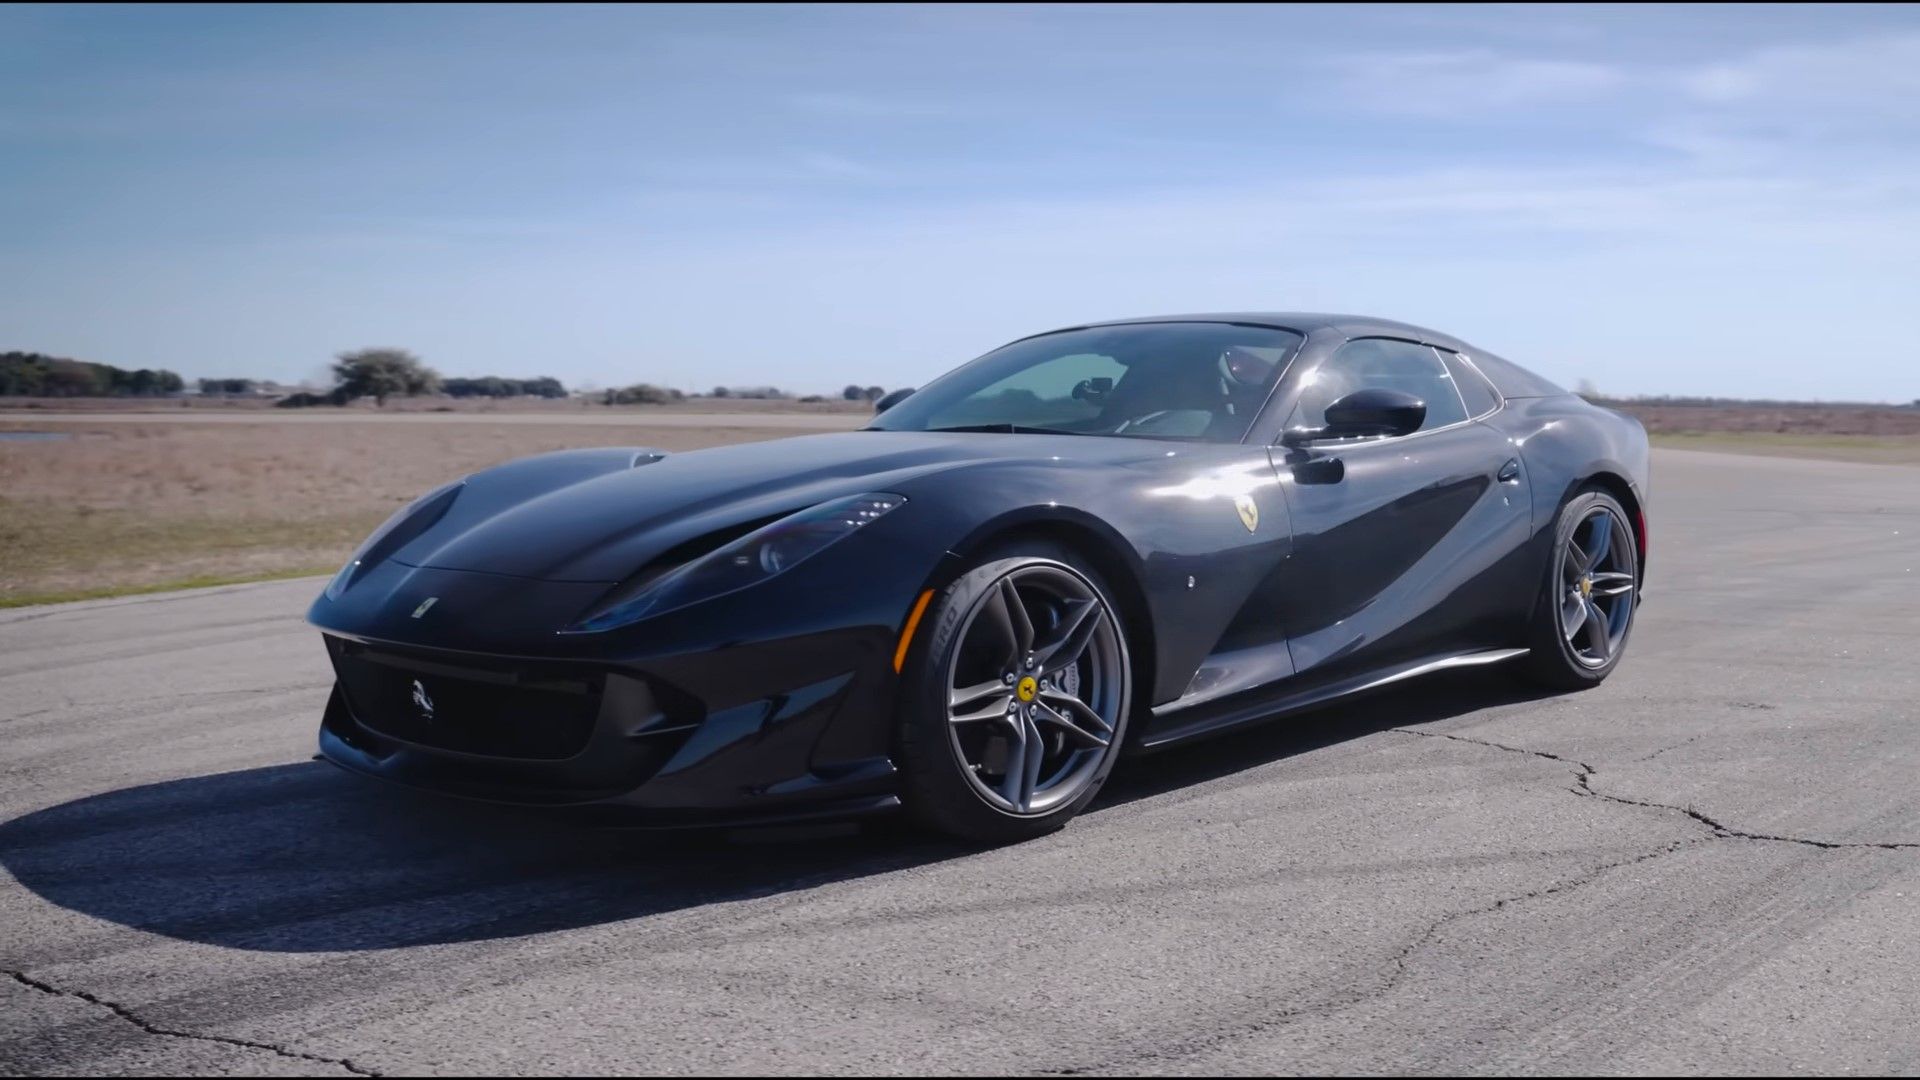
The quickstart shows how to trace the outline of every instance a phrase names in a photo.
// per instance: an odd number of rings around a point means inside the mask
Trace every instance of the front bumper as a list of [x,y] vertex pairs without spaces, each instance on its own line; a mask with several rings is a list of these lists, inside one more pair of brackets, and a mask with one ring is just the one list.
[[686,653],[625,660],[542,658],[445,650],[324,629],[323,638],[337,678],[318,736],[323,757],[351,771],[460,797],[558,810],[608,824],[673,827],[858,816],[896,808],[895,767],[889,753],[896,680],[886,657],[892,637],[881,628],[852,628]]
[[408,785],[488,801],[556,808],[633,824],[740,823],[883,811],[898,805],[892,745],[899,679],[891,665],[904,613],[927,581],[929,560],[911,545],[847,543],[830,547],[799,572],[600,635],[556,633],[609,588],[611,583],[561,582],[389,562],[375,566],[337,598],[318,598],[308,616],[323,635],[338,681],[319,734],[321,754],[347,769]]

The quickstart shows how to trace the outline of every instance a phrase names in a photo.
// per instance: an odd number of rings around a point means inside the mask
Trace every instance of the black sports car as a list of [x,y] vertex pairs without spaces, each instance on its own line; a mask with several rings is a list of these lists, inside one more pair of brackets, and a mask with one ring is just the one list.
[[1076,327],[1014,341],[909,394],[892,394],[866,429],[671,454],[642,449],[592,449],[540,455],[480,472],[424,496],[376,530],[311,607],[338,676],[319,736],[323,755],[348,769],[461,796],[551,806],[642,824],[737,823],[908,810],[931,827],[981,841],[1016,839],[1059,827],[1093,798],[1119,757],[1243,726],[1442,668],[1510,662],[1553,688],[1597,684],[1620,662],[1646,562],[1647,437],[1639,424],[1447,335],[1381,319],[1303,314],[1226,314],[1145,319]]

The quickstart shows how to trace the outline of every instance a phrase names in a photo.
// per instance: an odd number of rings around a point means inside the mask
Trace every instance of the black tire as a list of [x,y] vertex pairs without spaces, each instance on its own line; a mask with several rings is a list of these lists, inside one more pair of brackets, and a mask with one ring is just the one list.
[[[1033,838],[1060,829],[1098,794],[1124,746],[1132,703],[1132,674],[1125,629],[1111,592],[1097,572],[1068,549],[1051,543],[1029,541],[991,551],[935,597],[926,611],[904,667],[897,731],[903,775],[902,798],[913,819],[922,826],[971,843],[1004,844]],[[1100,690],[1087,683],[1086,697],[1099,697],[1111,723],[1106,749],[1083,747],[1082,753],[1098,755],[1072,767],[1071,749],[1061,751],[1058,777],[1075,782],[1073,790],[1060,790],[1057,804],[1015,813],[984,789],[996,786],[990,775],[967,761],[962,732],[976,729],[951,720],[953,685],[962,659],[977,660],[982,646],[972,629],[1006,583],[1033,580],[1083,584],[1108,626],[1088,632],[1102,637],[1080,647],[1072,693],[1081,694],[1081,664],[1093,664],[1096,644],[1100,651]],[[981,721],[982,737],[1010,740],[1023,728],[1009,715],[1004,733],[998,721]],[[1005,702],[985,701],[982,715],[1002,705],[1019,709],[1019,690],[1010,690]],[[1038,746],[1053,740],[1067,746],[1064,730],[1048,727]],[[1049,694],[1066,693],[1062,672],[1045,685]],[[1069,621],[1058,609],[1044,609],[1042,615],[1058,616],[1050,629],[1057,631]],[[1057,697],[1027,698],[1037,712]],[[1042,629],[1034,622],[1031,637],[1038,638]],[[1069,597],[1063,604],[1084,603]],[[993,682],[990,674],[979,685]]]
[[[1555,524],[1553,547],[1526,635],[1530,652],[1520,671],[1530,681],[1552,690],[1575,691],[1594,687],[1611,675],[1623,656],[1638,606],[1639,553],[1633,523],[1623,506],[1606,491],[1590,487],[1577,493],[1562,506]],[[1589,569],[1585,593],[1581,593],[1580,574],[1569,572],[1583,549],[1569,553],[1577,535],[1591,547],[1590,538],[1597,535],[1596,517],[1603,513],[1610,516],[1608,559]],[[1627,591],[1610,596],[1595,595],[1594,575],[1609,579],[1607,588],[1623,588]],[[1592,609],[1582,614],[1578,600],[1584,600]],[[1605,625],[1606,649],[1598,649]],[[1567,629],[1577,617],[1579,629]],[[1596,615],[1605,615],[1605,623],[1596,621]]]

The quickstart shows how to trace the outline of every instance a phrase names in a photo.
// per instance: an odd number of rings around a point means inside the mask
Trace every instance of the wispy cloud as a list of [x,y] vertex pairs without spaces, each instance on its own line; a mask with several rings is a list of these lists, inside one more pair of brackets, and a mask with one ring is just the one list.
[[[1249,7],[351,8],[0,9],[0,162],[0,324],[47,347],[195,373],[282,354],[294,368],[354,340],[402,340],[454,371],[503,368],[541,354],[563,378],[826,385],[918,379],[1002,337],[1080,319],[1184,309],[1319,307],[1378,311],[1441,325],[1567,379],[1589,375],[1609,389],[1911,397],[1899,314],[1920,290],[1920,15],[1911,8],[1648,8],[1625,18],[1590,8]],[[781,332],[778,357],[722,339],[743,295]],[[1780,321],[1803,310],[1834,327],[1816,366]]]
[[1335,74],[1334,90],[1341,100],[1367,109],[1421,116],[1470,119],[1487,110],[1537,109],[1604,98],[1626,85],[1626,72],[1616,65],[1571,59],[1546,59],[1503,55],[1484,48],[1450,51],[1378,51],[1343,54],[1321,62]]

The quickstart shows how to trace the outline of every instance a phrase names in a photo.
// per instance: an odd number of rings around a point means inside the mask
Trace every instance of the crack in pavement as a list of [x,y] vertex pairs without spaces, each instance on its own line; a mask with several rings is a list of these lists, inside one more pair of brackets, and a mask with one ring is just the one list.
[[1735,839],[1796,844],[1827,850],[1867,848],[1885,850],[1920,849],[1920,842],[1843,842],[1751,832],[1730,826],[1691,806],[1683,806],[1633,799],[1600,791],[1593,786],[1593,779],[1599,770],[1592,765],[1549,752],[1447,733],[1423,731],[1405,728],[1389,728],[1389,733],[1448,740],[1556,762],[1571,767],[1576,775],[1573,794],[1620,804],[1680,813],[1711,830],[1717,839]]
[[1481,905],[1440,915],[1388,961],[1393,968],[1377,986],[1315,1003],[1270,1013],[1223,1031],[1218,1027],[1206,1036],[1178,1044],[1139,1049],[1094,1064],[1035,1070],[1039,1075],[1079,1075],[1125,1064],[1127,1073],[1138,1074],[1141,1061],[1175,1061],[1212,1048],[1254,1037],[1302,1018],[1346,1010],[1391,995],[1412,973],[1412,959],[1436,940],[1446,926],[1461,920],[1494,913],[1528,901],[1570,892],[1592,883],[1613,871],[1657,859],[1707,840],[1674,840],[1650,851],[1609,862],[1541,887],[1502,897]]
[[199,1041],[269,1052],[284,1058],[336,1066],[356,1075],[370,1077],[382,1077],[382,1073],[360,1066],[346,1058],[334,1058],[288,1049],[274,1044],[227,1036],[189,1032],[159,1026],[144,1019],[127,1007],[84,991],[63,989],[33,978],[21,972],[9,970],[5,973],[24,986],[48,995],[81,1000],[105,1009],[148,1034],[160,1037]]
[[1377,986],[1306,1005],[1267,1014],[1223,1032],[1217,1028],[1209,1036],[1174,1045],[1163,1044],[1092,1064],[1036,1070],[1047,1075],[1079,1075],[1126,1063],[1133,1072],[1141,1061],[1175,1061],[1211,1048],[1253,1037],[1305,1017],[1342,1011],[1391,994],[1411,975],[1414,959],[1437,940],[1446,927],[1458,921],[1492,914],[1529,901],[1567,893],[1592,883],[1612,871],[1654,860],[1702,843],[1731,839],[1790,843],[1822,849],[1865,848],[1896,850],[1920,847],[1914,843],[1848,843],[1756,833],[1733,828],[1693,808],[1636,800],[1599,791],[1591,783],[1598,770],[1589,764],[1549,752],[1459,735],[1390,727],[1389,733],[1448,740],[1549,761],[1569,767],[1575,775],[1574,796],[1681,814],[1710,830],[1713,835],[1695,840],[1674,840],[1648,851],[1597,866],[1579,875],[1440,916],[1391,958],[1392,971]]

